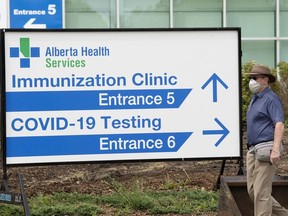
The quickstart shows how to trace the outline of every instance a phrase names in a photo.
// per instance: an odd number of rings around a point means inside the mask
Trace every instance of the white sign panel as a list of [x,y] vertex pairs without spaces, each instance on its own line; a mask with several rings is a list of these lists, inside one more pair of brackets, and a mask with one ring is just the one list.
[[7,28],[7,10],[8,12],[7,5],[7,0],[0,0],[0,28]]
[[239,29],[223,29],[197,30],[91,31],[6,31],[5,35],[6,135],[6,154],[7,164],[18,164],[126,160],[136,160],[240,157],[241,148],[240,129],[240,56]]

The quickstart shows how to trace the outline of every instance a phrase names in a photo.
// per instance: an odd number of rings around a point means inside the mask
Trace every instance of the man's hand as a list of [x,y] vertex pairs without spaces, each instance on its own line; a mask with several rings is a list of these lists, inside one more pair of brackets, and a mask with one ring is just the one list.
[[270,158],[270,162],[273,164],[275,164],[281,160],[281,156],[280,151],[279,151],[272,149],[271,151]]

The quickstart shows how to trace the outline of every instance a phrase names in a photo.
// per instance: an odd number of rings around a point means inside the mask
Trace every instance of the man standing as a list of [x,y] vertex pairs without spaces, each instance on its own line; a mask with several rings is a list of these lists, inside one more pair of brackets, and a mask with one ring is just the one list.
[[[272,182],[277,169],[277,164],[281,158],[282,141],[284,132],[284,114],[281,100],[269,87],[269,83],[275,82],[275,76],[272,75],[270,69],[261,65],[255,65],[249,74],[250,78],[249,87],[253,94],[247,113],[247,135],[248,149],[246,161],[247,171],[247,187],[248,193],[254,204],[254,216],[288,215],[288,211],[277,202],[272,196]],[[266,161],[258,158],[257,151],[260,147],[269,148],[267,159]]]

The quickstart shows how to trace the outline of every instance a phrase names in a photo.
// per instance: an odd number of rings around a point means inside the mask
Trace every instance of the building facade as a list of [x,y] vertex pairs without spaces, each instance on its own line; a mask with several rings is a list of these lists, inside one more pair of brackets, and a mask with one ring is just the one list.
[[274,67],[281,61],[288,61],[288,0],[186,0],[65,0],[65,28],[103,28],[107,29],[124,28],[210,28],[241,27],[242,63],[253,60],[259,63]]

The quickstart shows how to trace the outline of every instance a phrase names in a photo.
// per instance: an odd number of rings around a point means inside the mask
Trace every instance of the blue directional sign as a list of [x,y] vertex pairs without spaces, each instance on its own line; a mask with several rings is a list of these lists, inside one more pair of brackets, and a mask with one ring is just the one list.
[[[53,137],[49,136],[43,137],[28,137],[8,138],[10,146],[7,150],[7,156],[9,157],[34,156],[32,155],[45,156],[67,155],[90,154],[117,154],[138,153],[173,152],[177,152],[189,137],[193,133],[179,133],[159,133],[137,134],[117,134],[103,135],[67,136],[61,136]],[[173,138],[173,142],[168,143],[170,138]],[[41,143],[41,148],[39,148],[39,143]],[[82,146],[78,146],[80,142]],[[143,140],[140,142],[137,140]],[[112,141],[114,145],[111,145]]]
[[223,81],[217,74],[213,73],[213,74],[205,83],[201,88],[204,90],[206,88],[208,84],[212,82],[212,86],[213,98],[213,102],[217,102],[218,100],[217,82],[217,81],[226,89],[228,89],[228,87]]
[[[179,108],[188,95],[191,91],[191,89],[166,89],[162,90],[121,90],[99,91],[90,91],[56,92],[15,92],[7,93],[7,111],[40,111],[63,110],[102,110],[125,109],[141,109],[174,108]],[[130,100],[139,98],[139,95],[146,98],[146,102],[142,104],[126,103],[128,96]],[[158,98],[161,100],[170,94],[173,95],[175,102],[171,103],[167,99],[162,102],[152,101],[152,98]],[[110,97],[117,98],[117,102],[112,104],[107,102]],[[26,98],[28,98],[35,103],[27,103]],[[90,101],[92,97],[94,100]],[[10,100],[11,97],[14,100]]]
[[229,133],[229,130],[219,121],[220,120],[216,118],[214,119],[217,124],[218,122],[218,125],[223,129],[221,130],[203,130],[203,135],[218,135],[218,134],[222,135],[220,139],[215,143],[215,146],[218,147],[218,146],[225,138]]
[[10,0],[10,28],[34,28],[39,29],[37,28],[46,29],[59,29],[63,28],[63,0],[40,0],[42,1],[36,0]]

